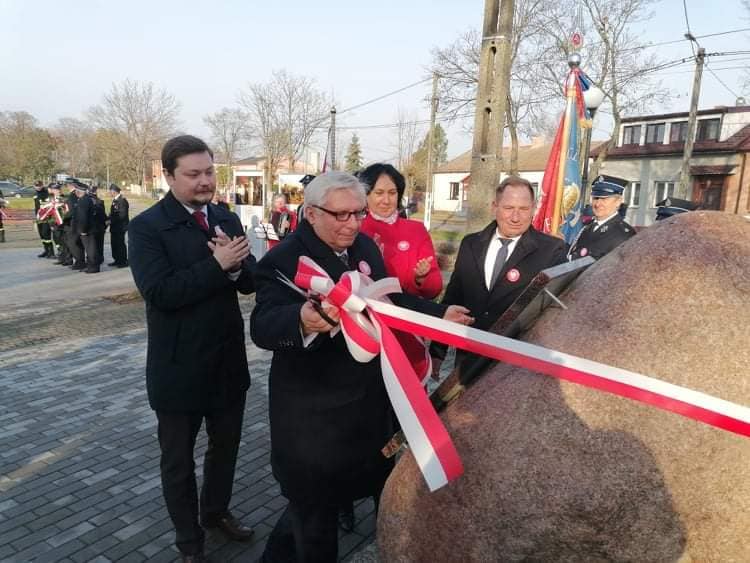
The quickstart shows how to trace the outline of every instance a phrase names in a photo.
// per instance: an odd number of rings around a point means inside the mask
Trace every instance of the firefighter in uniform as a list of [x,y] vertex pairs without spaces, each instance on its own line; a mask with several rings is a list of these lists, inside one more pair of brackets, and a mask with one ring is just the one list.
[[626,222],[618,211],[623,200],[623,193],[628,181],[623,179],[610,176],[600,176],[592,186],[591,196],[594,219],[582,228],[578,236],[571,245],[568,255],[570,260],[590,256],[597,260],[636,234],[634,228]]
[[3,196],[1,189],[0,192],[0,243],[5,243],[5,231],[3,221],[5,214],[3,210],[7,203]]
[[34,196],[35,218],[38,233],[43,246],[43,252],[37,256],[40,258],[54,258],[55,256],[50,226],[46,219],[40,220],[39,213],[41,206],[48,203],[49,199],[49,189],[45,187],[41,181],[37,181],[34,186],[36,193]]

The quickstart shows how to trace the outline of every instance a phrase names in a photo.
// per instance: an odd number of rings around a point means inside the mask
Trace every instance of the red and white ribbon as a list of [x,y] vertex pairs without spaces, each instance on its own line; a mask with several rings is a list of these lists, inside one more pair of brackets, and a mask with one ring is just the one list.
[[750,408],[703,393],[647,376],[509,338],[497,335],[394,306],[388,303],[367,300],[368,307],[389,327],[405,331],[458,348],[536,372],[604,391],[677,413],[712,426],[750,437]]
[[294,280],[299,287],[313,291],[323,296],[340,310],[340,325],[348,350],[357,361],[367,363],[379,354],[384,383],[393,407],[415,458],[431,491],[438,489],[463,473],[463,468],[457,452],[446,430],[432,406],[419,378],[396,336],[390,329],[368,305],[372,303],[386,303],[387,294],[402,292],[397,278],[385,278],[375,282],[359,272],[349,271],[342,275],[338,283],[334,283],[325,271],[312,260],[304,256],[299,259],[298,270]]
[[61,213],[67,207],[64,202],[54,201],[50,201],[41,205],[37,213],[37,221],[43,221],[47,219],[51,216],[55,222],[55,224],[59,226],[63,222]]

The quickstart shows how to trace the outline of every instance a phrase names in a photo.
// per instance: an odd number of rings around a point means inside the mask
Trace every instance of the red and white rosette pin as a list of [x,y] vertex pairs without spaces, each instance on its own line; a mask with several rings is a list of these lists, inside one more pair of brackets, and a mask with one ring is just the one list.
[[519,280],[521,276],[519,270],[515,268],[512,268],[507,272],[506,277],[507,280],[512,283],[515,283]]
[[[340,325],[348,350],[356,361],[367,363],[380,353],[381,370],[389,397],[414,456],[430,490],[435,491],[463,473],[463,467],[457,451],[440,419],[431,404],[424,388],[398,338],[368,305],[375,302],[390,303],[387,294],[402,292],[397,278],[385,278],[375,282],[365,275],[356,271],[345,272],[337,283],[333,282],[326,272],[310,258],[303,256],[299,260],[294,282],[301,288],[311,290],[325,297],[326,301],[340,309]],[[406,334],[422,346],[423,351],[424,347],[419,338]],[[428,362],[426,368],[428,374],[430,367]]]

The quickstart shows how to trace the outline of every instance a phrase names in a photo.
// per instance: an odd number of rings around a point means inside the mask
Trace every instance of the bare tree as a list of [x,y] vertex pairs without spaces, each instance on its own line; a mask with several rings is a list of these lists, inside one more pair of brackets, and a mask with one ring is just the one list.
[[[606,102],[599,111],[613,117],[610,140],[600,153],[590,175],[594,177],[607,152],[616,142],[621,118],[626,113],[643,111],[647,104],[656,104],[665,99],[668,93],[649,71],[658,67],[657,56],[645,49],[645,44],[631,32],[632,26],[646,17],[646,10],[656,0],[518,0],[515,7],[512,47],[511,95],[508,106],[507,125],[511,139],[511,160],[504,165],[508,171],[517,171],[518,136],[531,137],[541,133],[549,136],[556,127],[564,94],[562,86],[567,68],[567,56],[574,51],[570,40],[575,30],[588,39],[581,51],[586,72],[606,94]],[[467,112],[476,99],[481,35],[477,29],[466,32],[449,46],[433,49],[433,67],[441,76],[441,106],[449,117],[456,118]],[[581,12],[581,18],[572,17]]]
[[180,104],[167,90],[159,89],[151,82],[139,82],[128,79],[118,84],[114,83],[108,93],[104,95],[102,102],[89,110],[89,119],[95,127],[119,133],[111,138],[117,144],[109,148],[113,155],[117,153],[128,172],[129,180],[145,183],[146,174],[150,169],[150,161],[158,156],[161,145],[174,133],[177,127]]
[[286,130],[289,137],[287,150],[290,169],[294,167],[295,162],[302,156],[305,148],[319,128],[328,118],[332,100],[325,94],[316,88],[314,79],[302,76],[295,76],[282,69],[273,73],[270,85],[275,94],[280,125]]
[[289,153],[289,135],[287,130],[282,126],[274,90],[272,86],[268,84],[255,83],[248,86],[247,90],[240,93],[240,103],[246,111],[251,125],[262,146],[265,160],[264,169],[264,189],[267,194],[271,188],[282,158]]
[[415,110],[407,110],[399,106],[397,113],[395,131],[395,149],[397,153],[397,165],[399,170],[403,172],[407,170],[411,163],[412,157],[416,150],[421,132],[421,128],[418,124],[418,117]]
[[211,131],[213,142],[218,149],[227,168],[227,179],[225,188],[230,190],[232,178],[231,171],[239,150],[243,148],[249,136],[250,130],[247,114],[238,108],[224,108],[219,111],[204,117],[204,121]]
[[55,158],[55,163],[58,169],[74,176],[88,176],[92,175],[91,157],[94,132],[87,123],[79,119],[69,117],[59,118],[57,123],[52,129],[52,133],[56,140],[57,148]]

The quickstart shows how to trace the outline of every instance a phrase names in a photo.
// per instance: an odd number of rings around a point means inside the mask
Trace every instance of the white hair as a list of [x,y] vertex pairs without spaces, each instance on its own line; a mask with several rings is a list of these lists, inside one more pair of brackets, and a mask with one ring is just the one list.
[[363,208],[366,203],[366,190],[364,185],[354,176],[346,172],[340,171],[332,171],[317,176],[304,188],[304,202],[305,206],[323,206],[330,192],[338,190],[348,190],[355,194],[361,200]]

